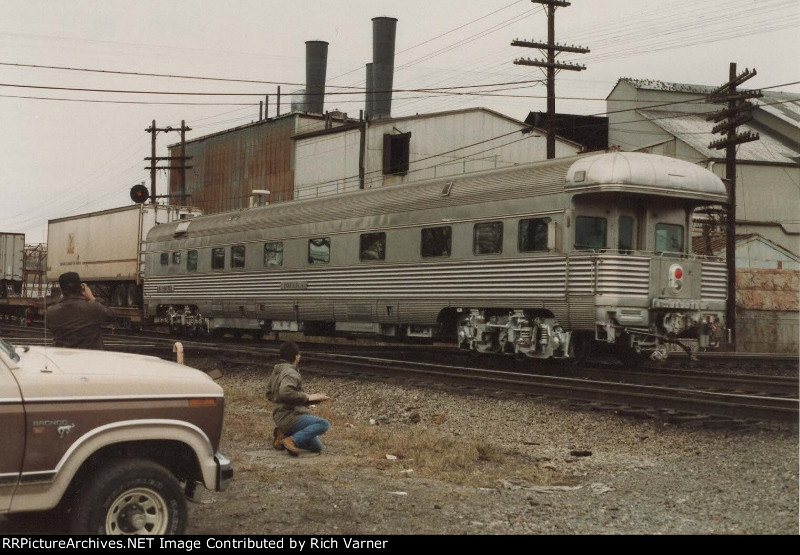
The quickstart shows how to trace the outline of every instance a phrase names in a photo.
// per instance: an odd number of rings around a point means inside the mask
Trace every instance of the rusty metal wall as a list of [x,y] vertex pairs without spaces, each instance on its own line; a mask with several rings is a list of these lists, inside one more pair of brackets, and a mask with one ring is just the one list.
[[[191,167],[186,172],[186,201],[180,202],[180,171],[171,171],[169,178],[169,192],[172,203],[182,203],[200,208],[206,214],[223,212],[249,207],[252,190],[270,190],[269,202],[280,202],[293,199],[294,175],[292,156],[293,147],[291,137],[295,131],[296,117],[286,117],[261,122],[191,141],[186,143],[186,155],[192,157],[186,164]],[[179,156],[180,145],[170,145],[170,156]]]

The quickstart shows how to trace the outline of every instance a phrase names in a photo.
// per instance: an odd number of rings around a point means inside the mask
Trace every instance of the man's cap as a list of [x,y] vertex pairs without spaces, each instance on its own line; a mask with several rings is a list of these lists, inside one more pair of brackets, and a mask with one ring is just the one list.
[[81,281],[78,273],[74,272],[67,272],[59,275],[59,284],[62,289],[73,288],[80,288]]
[[296,357],[300,352],[299,348],[296,343],[290,341],[283,343],[280,347],[280,359],[288,362],[293,363]]

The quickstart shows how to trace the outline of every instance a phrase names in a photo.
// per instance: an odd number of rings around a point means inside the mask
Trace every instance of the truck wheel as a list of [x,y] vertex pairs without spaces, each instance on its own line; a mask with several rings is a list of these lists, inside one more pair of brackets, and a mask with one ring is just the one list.
[[185,531],[187,515],[186,500],[180,485],[174,476],[165,467],[145,459],[116,460],[89,478],[73,506],[70,533],[81,535],[181,535]]

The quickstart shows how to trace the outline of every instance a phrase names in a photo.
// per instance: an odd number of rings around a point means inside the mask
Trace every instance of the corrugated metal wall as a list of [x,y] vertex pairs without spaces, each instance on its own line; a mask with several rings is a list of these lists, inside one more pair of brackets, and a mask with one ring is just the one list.
[[[186,143],[186,156],[192,157],[187,163],[185,192],[189,195],[183,203],[202,209],[205,214],[224,212],[249,207],[252,190],[266,189],[271,192],[269,199],[272,203],[293,200],[294,177],[292,136],[299,118],[290,116],[261,122],[192,141]],[[171,170],[169,178],[169,192],[174,203],[180,203],[180,172]],[[179,156],[180,145],[170,145],[170,156]],[[300,124],[308,130],[309,125],[304,117]],[[310,124],[321,126],[325,123],[321,121]]]

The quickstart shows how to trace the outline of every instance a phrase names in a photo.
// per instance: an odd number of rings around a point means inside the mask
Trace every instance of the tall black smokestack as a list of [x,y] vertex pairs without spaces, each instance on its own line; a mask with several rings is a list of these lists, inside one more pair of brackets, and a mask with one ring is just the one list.
[[306,111],[312,113],[323,114],[328,46],[329,43],[325,41],[306,41],[306,76],[305,103]]
[[[394,63],[395,40],[397,19],[389,17],[374,17],[373,22],[373,48],[372,81],[373,90],[372,101],[372,110],[367,110],[373,118],[390,117],[392,96]],[[369,88],[366,96],[369,102]]]

